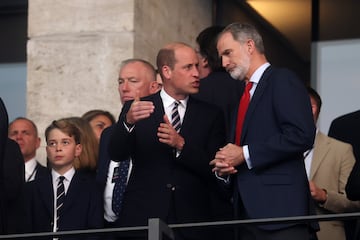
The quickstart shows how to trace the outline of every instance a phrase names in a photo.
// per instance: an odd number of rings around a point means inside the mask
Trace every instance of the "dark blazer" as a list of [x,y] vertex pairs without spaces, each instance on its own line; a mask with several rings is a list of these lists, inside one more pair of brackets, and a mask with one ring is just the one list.
[[[142,99],[154,103],[155,109],[149,118],[137,122],[130,134],[124,126],[124,118],[129,109],[131,102],[126,102],[121,113],[118,123],[113,128],[109,145],[109,151],[111,159],[124,160],[131,156],[133,163],[132,171],[124,197],[123,207],[118,220],[121,226],[140,226],[147,225],[148,218],[159,218],[169,223],[178,223],[207,221],[212,219],[211,204],[209,198],[211,185],[215,183],[215,178],[211,171],[209,163],[214,157],[217,150],[224,145],[225,137],[223,114],[217,107],[189,97],[186,111],[179,134],[185,138],[185,144],[180,156],[176,157],[174,149],[167,145],[159,142],[157,135],[158,126],[163,121],[164,110],[160,92]],[[204,231],[198,235],[199,239],[210,239],[204,237]],[[184,229],[183,234],[192,234],[190,229]]]
[[333,120],[330,126],[328,134],[329,136],[337,139],[351,144],[353,148],[354,153],[356,160],[360,160],[360,131],[357,131],[360,125],[360,110],[357,111],[353,112],[352,112],[339,117]]
[[226,129],[227,133],[229,133],[231,124],[231,118],[233,111],[238,104],[244,87],[241,81],[233,79],[228,72],[224,71],[214,71],[216,72],[211,72],[208,76],[200,80],[200,88],[198,93],[193,95],[193,97],[206,102],[214,104],[221,108],[224,114]]
[[49,169],[46,167],[42,165],[38,162],[37,163],[37,168],[35,176],[35,179],[37,179],[48,174]]
[[99,149],[99,157],[96,176],[96,180],[100,186],[102,191],[103,193],[105,188],[107,177],[110,161],[111,161],[108,150],[109,146],[110,136],[111,130],[112,130],[114,126],[107,127],[109,128],[104,129],[102,133],[100,138]]
[[[360,189],[359,191],[360,183],[359,185],[360,179],[360,132],[357,130],[360,125],[360,110],[352,112],[336,118],[332,122],[329,129],[328,135],[339,140],[346,142],[352,145],[356,161],[354,166],[349,176],[345,189],[347,196],[350,200],[360,200]],[[356,220],[346,220],[345,223],[345,227],[347,239],[358,239],[360,235],[360,224],[359,220],[355,221]],[[356,223],[358,225],[355,227]]]
[[0,234],[4,233],[8,234],[13,233],[18,233],[22,231],[23,221],[23,212],[21,199],[23,199],[22,195],[24,182],[24,161],[18,144],[14,141],[8,138],[7,134],[8,132],[8,115],[5,106],[0,97],[0,197]]
[[4,211],[7,216],[6,231],[8,233],[17,233],[22,232],[23,210],[22,206],[24,181],[25,170],[24,169],[24,162],[22,154],[19,145],[14,141],[8,138],[6,146],[4,160],[4,180],[5,200],[6,200],[5,204],[6,208],[5,207]]
[[[252,218],[266,218],[308,215],[315,210],[310,207],[311,201],[306,173],[303,160],[303,152],[312,147],[315,136],[315,128],[309,98],[305,88],[299,79],[291,72],[287,70],[268,67],[261,78],[252,97],[245,117],[241,139],[242,145],[248,145],[252,169],[249,170],[246,164],[242,164],[237,168],[238,172],[235,181],[237,185],[236,189],[248,216]],[[265,229],[279,229],[289,225],[283,224],[260,226]],[[234,135],[231,140],[234,141]]]
[[[102,195],[92,176],[78,171],[76,171],[69,186],[63,208],[63,215],[59,224],[59,231],[88,229],[101,228],[103,227],[103,206]],[[49,232],[53,231],[54,197],[51,172],[49,171],[47,175],[30,182],[26,183],[26,220],[27,232]]]

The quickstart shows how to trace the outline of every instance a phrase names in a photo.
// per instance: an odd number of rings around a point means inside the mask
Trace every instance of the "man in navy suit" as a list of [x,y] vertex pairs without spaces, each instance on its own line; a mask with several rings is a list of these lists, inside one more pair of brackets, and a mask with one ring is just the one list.
[[[133,100],[137,93],[140,97],[145,97],[158,91],[158,85],[155,78],[155,68],[147,61],[140,59],[128,59],[123,61],[120,67],[118,82],[118,90],[121,102],[123,105],[126,101]],[[112,205],[113,191],[115,183],[112,181],[114,170],[119,166],[119,162],[112,161],[108,153],[108,147],[111,133],[113,126],[111,126],[103,131],[100,139],[98,167],[96,179],[101,186],[104,193],[104,213],[105,227],[119,227],[117,222],[118,216],[112,211]],[[130,166],[127,175],[128,177],[130,170],[131,172],[132,164],[130,160]]]
[[[235,200],[238,213],[240,218],[265,218],[299,216],[308,215],[313,211],[303,159],[303,153],[314,145],[315,129],[309,98],[306,89],[298,78],[291,71],[271,67],[264,54],[264,48],[262,38],[256,29],[249,24],[233,23],[226,27],[220,35],[218,40],[217,47],[223,65],[233,78],[243,81],[247,88],[249,83],[251,99],[242,126],[233,125],[233,136],[231,142],[237,137],[237,143],[229,143],[218,151],[215,158],[211,163],[214,167],[213,171],[227,181],[229,175],[235,186]],[[308,225],[301,223],[286,223],[256,226],[245,226],[240,232],[242,239],[285,239],[309,239],[309,230]],[[237,133],[240,129],[241,135]]]
[[[223,145],[225,140],[225,128],[223,115],[220,109],[213,105],[195,99],[188,95],[198,92],[199,84],[198,59],[194,49],[183,43],[173,43],[166,46],[159,51],[157,58],[157,66],[163,81],[163,87],[160,92],[141,99],[137,98],[133,101],[125,103],[118,122],[114,127],[109,146],[109,152],[112,159],[122,161],[130,157],[133,161],[133,169],[124,195],[123,206],[118,219],[121,226],[142,226],[147,224],[149,218],[159,218],[168,223],[179,223],[208,221],[212,219],[212,213],[210,197],[212,186],[216,183],[209,164],[219,147]],[[212,239],[211,230],[202,228],[196,229],[175,229],[175,239]],[[173,128],[172,121],[180,116],[180,130],[175,130],[177,125]],[[178,114],[171,114],[176,112],[176,105],[178,110]],[[146,239],[144,235],[138,238]]]

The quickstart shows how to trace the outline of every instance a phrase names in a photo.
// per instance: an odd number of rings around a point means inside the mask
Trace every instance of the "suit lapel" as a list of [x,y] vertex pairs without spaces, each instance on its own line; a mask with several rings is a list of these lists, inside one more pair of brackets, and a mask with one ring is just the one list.
[[242,143],[243,141],[243,140],[246,134],[249,122],[256,108],[256,106],[264,92],[268,84],[267,80],[270,76],[272,71],[272,67],[268,67],[264,72],[257,85],[254,93],[249,104],[248,109],[246,113],[243,125],[241,140]]
[[313,179],[322,161],[324,160],[327,153],[330,150],[329,143],[325,137],[322,133],[318,132],[316,135],[314,146],[317,146],[314,149],[311,165],[310,174],[310,179]]
[[67,191],[64,203],[63,209],[64,213],[74,202],[75,201],[79,201],[77,200],[81,199],[82,192],[81,183],[83,181],[83,177],[80,173],[76,171],[69,185],[69,187]]
[[153,95],[153,100],[152,98],[155,107],[154,116],[154,124],[158,124],[160,122],[164,122],[163,117],[165,113],[165,112],[162,100],[160,94],[160,90],[159,92]]
[[38,179],[38,189],[40,197],[43,202],[45,206],[45,207],[49,213],[50,216],[54,216],[54,196],[52,178],[50,173],[43,177]]

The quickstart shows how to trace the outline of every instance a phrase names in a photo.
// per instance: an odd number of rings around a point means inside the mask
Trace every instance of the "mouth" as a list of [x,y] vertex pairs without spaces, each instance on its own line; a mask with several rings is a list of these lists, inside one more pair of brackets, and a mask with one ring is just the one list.
[[200,85],[200,81],[196,81],[192,83],[192,87],[197,88],[199,88]]
[[131,96],[125,96],[122,98],[123,102],[135,99]]
[[55,156],[55,160],[61,160],[63,157],[64,156]]

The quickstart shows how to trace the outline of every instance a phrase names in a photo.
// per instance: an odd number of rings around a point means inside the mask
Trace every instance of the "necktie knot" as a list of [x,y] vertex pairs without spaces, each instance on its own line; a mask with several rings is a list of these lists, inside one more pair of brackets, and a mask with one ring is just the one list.
[[65,179],[65,177],[63,176],[59,176],[59,184],[63,182]]
[[253,82],[248,82],[245,87],[245,91],[247,92],[251,92],[250,91],[253,85]]

